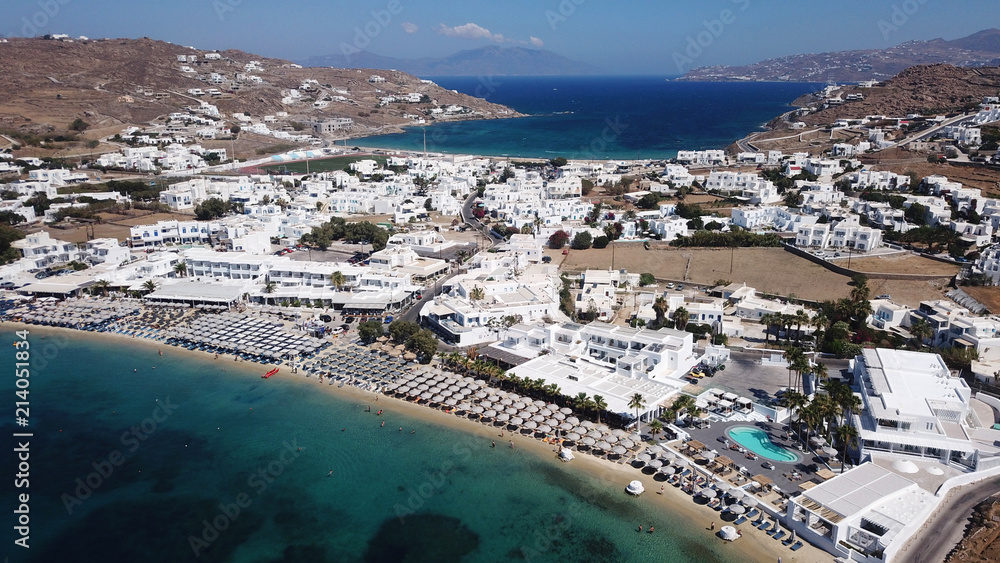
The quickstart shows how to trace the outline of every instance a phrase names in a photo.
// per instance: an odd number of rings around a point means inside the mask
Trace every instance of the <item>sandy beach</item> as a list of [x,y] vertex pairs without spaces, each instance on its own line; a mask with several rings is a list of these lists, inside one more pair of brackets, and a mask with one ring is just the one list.
[[[498,438],[498,428],[386,395],[378,395],[378,408],[385,409],[386,421],[395,412],[433,425],[446,427],[487,440],[501,440],[504,447],[512,438],[516,449],[527,452],[566,471],[581,474],[607,482],[620,484],[622,489],[631,480],[641,480],[647,493],[638,498],[636,502],[649,502],[686,520],[697,523],[702,522],[706,541],[717,541],[722,546],[721,553],[731,554],[734,559],[763,561],[833,561],[832,555],[807,544],[795,553],[749,525],[740,526],[744,536],[739,540],[731,543],[713,537],[716,532],[710,529],[712,523],[716,522],[716,530],[723,524],[717,511],[694,503],[691,496],[668,484],[662,494],[658,494],[663,483],[627,465],[621,465],[585,454],[578,454],[572,462],[565,463],[558,460],[554,446],[526,436],[507,434],[505,438]],[[249,362],[234,362],[231,356],[220,356],[216,361],[214,353],[190,351],[141,338],[105,333],[91,333],[69,329],[8,322],[4,325],[14,330],[28,330],[44,338],[50,335],[67,335],[76,339],[113,340],[125,346],[138,346],[161,351],[165,362],[172,356],[195,354],[204,359],[220,362],[220,368],[245,373],[247,377],[258,377],[264,366]],[[375,405],[376,394],[348,385],[340,387],[306,377],[303,373],[292,374],[290,368],[283,366],[278,374],[269,381],[274,383],[318,387],[324,392],[364,405]],[[153,366],[135,366],[139,369]]]

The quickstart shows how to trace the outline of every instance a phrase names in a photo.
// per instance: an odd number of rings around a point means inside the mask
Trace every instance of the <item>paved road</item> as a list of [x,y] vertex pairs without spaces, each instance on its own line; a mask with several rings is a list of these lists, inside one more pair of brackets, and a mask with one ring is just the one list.
[[994,477],[983,482],[950,492],[932,517],[908,544],[900,554],[903,560],[909,563],[937,563],[942,561],[961,539],[964,534],[966,524],[971,516],[973,507],[1000,490],[1000,477]]

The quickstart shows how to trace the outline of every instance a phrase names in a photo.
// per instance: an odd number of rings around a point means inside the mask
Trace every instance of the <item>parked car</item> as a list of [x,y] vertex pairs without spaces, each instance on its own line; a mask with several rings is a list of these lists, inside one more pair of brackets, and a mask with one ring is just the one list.
[[329,330],[330,334],[335,336],[341,334],[345,332],[345,329],[342,327],[335,327]]
[[354,317],[349,316],[344,319],[345,324],[349,324],[355,321]]
[[392,323],[393,319],[393,315],[389,315],[385,317],[384,322],[385,324],[389,324]]
[[878,299],[891,300],[891,295],[887,294],[882,294],[875,297]]
[[321,314],[319,317],[321,321],[325,323],[329,323],[332,321],[332,317],[330,315],[326,314]]

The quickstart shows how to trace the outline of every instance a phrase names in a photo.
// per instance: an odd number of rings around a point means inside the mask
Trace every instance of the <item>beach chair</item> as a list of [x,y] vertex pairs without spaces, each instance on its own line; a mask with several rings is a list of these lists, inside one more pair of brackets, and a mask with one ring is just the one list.
[[759,513],[759,509],[753,508],[746,515],[748,519],[752,519],[756,517]]
[[796,551],[802,547],[803,545],[801,541],[797,541],[790,549],[792,550],[790,551]]
[[787,534],[783,530],[778,532],[778,533],[773,535],[773,539],[777,540],[781,540]]
[[795,536],[794,535],[790,535],[788,539],[787,539],[781,542],[784,546],[788,546],[792,544],[795,540]]
[[766,521],[761,524],[755,527],[760,530],[766,532],[770,527],[771,526],[771,522],[770,521]]
[[739,525],[743,524],[747,521],[747,517],[742,515],[734,521],[734,524]]

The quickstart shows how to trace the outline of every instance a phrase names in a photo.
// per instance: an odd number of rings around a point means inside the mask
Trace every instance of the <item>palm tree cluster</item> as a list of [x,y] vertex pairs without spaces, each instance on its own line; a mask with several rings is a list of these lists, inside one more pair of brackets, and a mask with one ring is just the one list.
[[772,327],[777,327],[774,333],[776,342],[778,342],[780,333],[783,328],[786,335],[786,343],[791,343],[792,326],[796,326],[795,333],[795,340],[796,344],[801,343],[802,329],[803,326],[813,326],[820,330],[825,327],[826,317],[818,315],[813,319],[802,309],[798,309],[795,314],[775,313],[770,313],[763,315],[760,319],[760,323],[766,327],[765,336],[765,342],[769,341]]
[[[839,444],[842,458],[846,462],[849,446],[856,445],[858,430],[851,422],[852,416],[860,411],[862,404],[860,398],[854,394],[849,386],[839,381],[827,380],[822,383],[823,392],[815,394],[811,399],[797,390],[787,390],[780,400],[780,404],[790,410],[792,417],[789,426],[805,446],[808,438],[814,431],[825,438],[831,443]],[[806,430],[805,434],[801,433],[804,425]]]

